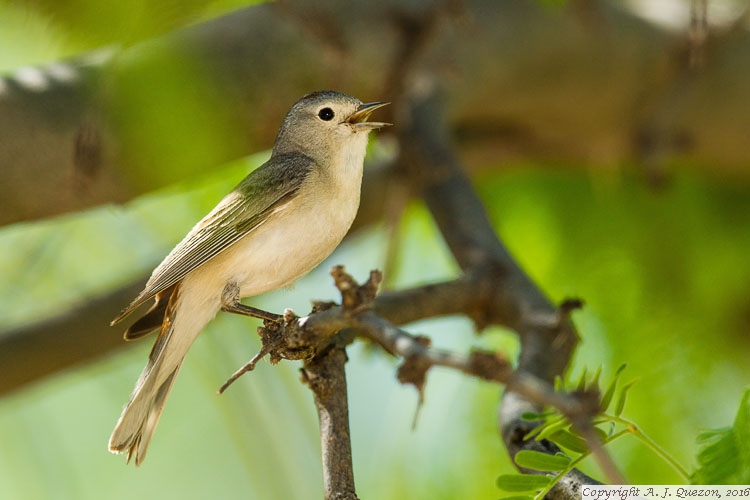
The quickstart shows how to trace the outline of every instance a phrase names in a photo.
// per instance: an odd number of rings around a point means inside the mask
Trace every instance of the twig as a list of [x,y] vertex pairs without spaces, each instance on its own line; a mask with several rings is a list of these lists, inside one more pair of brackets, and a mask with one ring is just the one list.
[[221,386],[217,392],[221,394],[233,383],[240,377],[246,373],[254,370],[256,364],[261,360],[275,348],[278,347],[278,344],[272,343],[264,343],[260,351],[256,355],[252,357],[250,361],[234,372],[226,382]]

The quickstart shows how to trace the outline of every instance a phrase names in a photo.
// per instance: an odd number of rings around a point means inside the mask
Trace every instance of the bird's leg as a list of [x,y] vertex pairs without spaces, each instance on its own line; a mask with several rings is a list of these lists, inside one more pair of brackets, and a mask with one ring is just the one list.
[[240,302],[239,291],[239,287],[235,282],[230,282],[225,287],[222,294],[222,301],[221,310],[232,313],[244,315],[271,321],[277,321],[283,318],[283,316],[246,305]]

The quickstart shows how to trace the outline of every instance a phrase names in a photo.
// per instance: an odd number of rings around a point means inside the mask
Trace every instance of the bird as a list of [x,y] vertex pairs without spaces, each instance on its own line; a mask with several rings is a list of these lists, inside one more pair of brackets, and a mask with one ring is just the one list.
[[112,453],[126,453],[128,464],[134,456],[136,467],[143,462],[168,397],[188,351],[197,336],[220,310],[272,320],[280,316],[243,304],[240,300],[290,285],[311,270],[332,253],[350,228],[359,206],[363,166],[369,132],[391,124],[367,121],[373,111],[390,103],[384,102],[366,103],[337,91],[319,91],[305,95],[293,104],[282,121],[269,160],[248,175],[201,220],[197,223],[154,270],[142,291],[110,324],[117,324],[149,300],[154,300],[151,308],[125,331],[125,340],[134,340],[158,329],[158,334],[146,364],[109,440],[108,447]]

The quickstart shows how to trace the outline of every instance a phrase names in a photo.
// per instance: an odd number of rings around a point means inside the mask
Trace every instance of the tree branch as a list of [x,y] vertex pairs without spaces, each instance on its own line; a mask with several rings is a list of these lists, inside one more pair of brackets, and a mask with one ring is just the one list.
[[[469,277],[475,280],[484,318],[479,327],[491,322],[505,325],[517,331],[521,339],[521,353],[514,381],[523,380],[534,381],[530,386],[509,383],[501,406],[499,427],[512,458],[522,448],[534,445],[532,440],[517,440],[528,433],[518,431],[529,426],[521,417],[526,411],[538,411],[546,404],[553,404],[575,421],[583,421],[581,409],[567,406],[568,401],[556,401],[551,384],[555,376],[563,374],[578,339],[577,333],[569,319],[569,307],[558,310],[520,268],[497,237],[458,160],[443,112],[441,89],[435,75],[418,69],[404,78],[412,80],[396,107],[401,158],[414,188],[419,189],[455,258]],[[553,495],[569,496],[569,492],[562,492],[558,489]],[[597,442],[591,442],[592,449],[600,449]],[[574,485],[576,480],[570,478],[565,484]]]
[[329,500],[356,500],[351,450],[345,365],[347,358],[344,347],[333,344],[324,351],[305,361],[302,370],[303,380],[313,392],[320,424],[324,481],[324,499]]
[[[375,341],[388,352],[404,359],[398,370],[398,381],[416,386],[421,400],[428,371],[434,366],[447,367],[487,381],[506,385],[511,394],[536,408],[554,406],[585,431],[590,420],[598,411],[598,395],[555,392],[548,382],[528,373],[513,370],[507,359],[494,353],[478,350],[466,355],[432,349],[427,337],[415,337],[379,316],[374,310],[377,290],[382,277],[379,271],[372,271],[369,278],[361,287],[341,266],[335,266],[331,273],[342,296],[342,304],[318,303],[309,316],[299,317],[288,309],[280,321],[264,320],[264,326],[258,329],[262,343],[261,351],[231,377],[221,388],[221,393],[241,375],[254,369],[255,364],[267,354],[273,364],[282,359],[305,359],[304,376],[314,366],[316,375],[323,373],[320,385],[312,387],[318,399],[323,393],[328,399],[324,403],[316,401],[321,417],[321,425],[326,484],[330,482],[339,485],[326,493],[354,494],[351,468],[351,446],[346,418],[346,383],[343,367],[346,357],[343,344],[350,342],[357,332]],[[524,441],[523,437],[531,430],[531,424],[524,421],[522,427],[513,427],[513,442],[519,449],[533,449],[553,454],[560,450],[550,442]],[[597,482],[576,470],[562,483],[571,488],[580,486],[581,479],[590,485]],[[604,462],[608,458],[596,441],[591,441],[591,448]],[[565,498],[571,493],[557,486],[550,494],[552,498]],[[335,351],[338,361],[330,360],[323,366],[317,365],[317,358],[325,359]],[[330,435],[332,425],[338,426],[340,434],[334,437]],[[327,392],[335,387],[345,392],[335,396]]]
[[58,316],[44,320],[34,324],[19,327],[0,332],[0,364],[3,368],[3,375],[0,379],[0,395],[6,394],[49,375],[126,347],[122,337],[122,330],[110,328],[109,323],[121,309],[123,304],[127,304],[141,289],[144,281],[139,281],[100,297],[92,297]]
[[[446,11],[444,0],[417,2],[351,0],[323,3],[303,0],[258,4],[115,53],[102,51],[8,75],[0,80],[0,225],[76,211],[106,203],[119,203],[172,182],[177,174],[185,178],[270,145],[287,104],[315,88],[334,87],[365,99],[390,99],[399,93],[401,63],[415,63],[439,73],[446,84],[446,118],[462,151],[472,168],[509,159],[530,159],[592,168],[602,164],[637,165],[644,158],[666,163],[675,154],[712,174],[720,172],[746,179],[749,159],[744,131],[750,129],[750,68],[735,61],[748,51],[750,40],[745,29],[711,40],[712,59],[707,56],[702,71],[685,75],[680,39],[602,0],[588,1],[596,22],[586,22],[572,9],[547,9],[530,0],[466,0],[460,13]],[[128,119],[125,110],[157,109],[166,116],[183,116],[186,103],[205,103],[182,119],[174,133],[144,132],[142,119]],[[184,154],[184,143],[210,134],[208,129],[219,130],[201,154]],[[419,37],[424,23],[438,27]],[[30,73],[38,85],[27,84]]]

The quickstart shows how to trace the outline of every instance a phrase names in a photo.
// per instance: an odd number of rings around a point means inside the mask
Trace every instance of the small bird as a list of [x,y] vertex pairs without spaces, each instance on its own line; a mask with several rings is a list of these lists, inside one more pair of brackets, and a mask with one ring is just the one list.
[[257,295],[289,285],[323,261],[337,246],[350,228],[359,206],[363,165],[369,131],[391,124],[367,121],[373,111],[389,103],[383,102],[364,103],[354,98],[335,91],[319,91],[304,96],[293,105],[282,122],[269,160],[246,177],[206,216],[196,225],[153,272],[144,289],[110,324],[115,325],[148,300],[156,299],[151,308],[124,333],[125,340],[137,339],[157,329],[159,333],[144,369],[109,441],[109,451],[126,454],[128,463],[134,455],[136,466],[143,461],[167,398],[189,348],[205,326],[220,310],[273,320],[279,316],[240,303],[241,298]]

